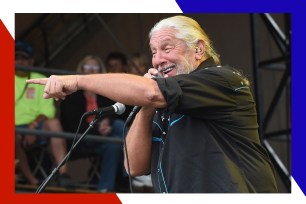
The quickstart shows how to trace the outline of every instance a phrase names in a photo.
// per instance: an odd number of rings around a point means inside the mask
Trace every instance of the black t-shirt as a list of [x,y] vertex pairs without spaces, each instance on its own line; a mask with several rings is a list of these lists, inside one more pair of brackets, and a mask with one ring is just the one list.
[[151,170],[153,186],[157,192],[174,193],[184,192],[189,193],[232,192],[277,192],[273,168],[267,153],[260,143],[258,133],[257,115],[254,101],[249,88],[244,79],[238,71],[230,67],[214,65],[211,58],[204,62],[193,72],[172,77],[155,79],[167,102],[167,108],[157,111],[154,118],[152,159]]

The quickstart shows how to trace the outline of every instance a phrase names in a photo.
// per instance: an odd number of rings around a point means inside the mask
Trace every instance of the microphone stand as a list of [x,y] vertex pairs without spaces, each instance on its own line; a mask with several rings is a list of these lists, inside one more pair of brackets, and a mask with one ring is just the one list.
[[103,111],[102,111],[98,113],[95,118],[89,125],[89,126],[85,132],[82,135],[76,142],[60,163],[42,183],[38,188],[36,191],[36,194],[41,193],[46,187],[51,180],[56,174],[62,166],[66,163],[72,152],[77,146],[80,142],[86,135],[96,124],[101,118],[103,114]]

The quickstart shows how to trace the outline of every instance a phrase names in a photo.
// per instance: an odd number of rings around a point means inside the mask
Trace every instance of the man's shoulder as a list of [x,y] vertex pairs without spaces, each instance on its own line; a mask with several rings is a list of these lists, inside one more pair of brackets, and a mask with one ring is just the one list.
[[220,75],[230,76],[237,75],[242,75],[240,71],[235,68],[228,65],[217,65],[215,66],[203,67],[199,67],[198,72],[203,72],[215,74]]

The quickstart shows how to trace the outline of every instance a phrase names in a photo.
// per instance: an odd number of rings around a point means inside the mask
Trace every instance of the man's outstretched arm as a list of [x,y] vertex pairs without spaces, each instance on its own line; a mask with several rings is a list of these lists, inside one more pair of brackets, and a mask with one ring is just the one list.
[[27,83],[45,85],[44,93],[45,91],[44,98],[65,99],[66,96],[78,90],[87,90],[111,99],[111,100],[120,102],[129,105],[146,106],[150,106],[154,108],[161,108],[166,106],[165,100],[157,84],[154,80],[144,77],[127,74],[94,74],[90,75],[69,75],[57,76],[53,75],[48,78],[31,79],[27,80]]

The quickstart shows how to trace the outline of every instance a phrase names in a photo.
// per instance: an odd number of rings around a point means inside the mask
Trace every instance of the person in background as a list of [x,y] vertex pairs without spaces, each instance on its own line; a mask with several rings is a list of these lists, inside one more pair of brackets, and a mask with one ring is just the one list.
[[113,52],[109,53],[106,59],[106,69],[108,73],[126,73],[127,71],[127,59],[126,55],[120,52]]
[[[229,66],[222,66],[218,55],[214,49],[209,38],[202,28],[194,19],[179,15],[160,20],[149,32],[149,44],[152,54],[152,66],[143,77],[126,74],[103,74],[92,76],[69,75],[27,80],[29,84],[40,84],[46,86],[44,98],[62,99],[78,90],[87,90],[125,104],[141,106],[142,107],[136,116],[126,138],[128,157],[125,161],[125,166],[132,176],[151,174],[153,185],[156,192],[165,193],[274,193],[278,192],[273,166],[266,150],[261,143],[258,133],[256,106],[250,90],[249,81],[237,70]],[[159,74],[164,77],[153,77]]]
[[[107,73],[127,73],[128,71],[127,59],[126,55],[121,52],[110,52],[106,59],[106,65]],[[126,110],[123,114],[119,116],[119,118],[125,121],[129,115],[133,107],[126,104]]]
[[[123,163],[122,146],[121,144],[110,142],[101,142],[83,141],[75,151],[79,151],[78,155],[83,154],[82,156],[84,156],[92,153],[99,156],[100,162],[100,178],[97,185],[97,190],[100,192],[115,192],[116,182],[116,177],[120,166],[120,162]],[[79,91],[75,94],[70,96],[64,101],[63,100],[60,106],[60,118],[64,131],[74,133],[77,129],[80,118],[85,112],[94,110],[100,107],[106,107],[114,104],[115,102],[89,91]],[[124,122],[115,116],[108,116],[102,118],[98,125],[88,132],[90,134],[98,135],[102,137],[116,137],[122,139]],[[81,59],[77,67],[77,71],[79,74],[88,75],[92,74],[105,73],[106,71],[105,67],[102,61],[98,56],[93,55],[89,55]],[[80,133],[84,132],[95,117],[94,115],[85,117],[85,122],[83,122],[80,127]]]
[[[29,79],[33,77],[46,77],[40,73],[15,70],[15,126],[31,129],[46,130],[56,132],[62,132],[62,128],[59,121],[55,116],[56,110],[53,100],[47,101],[41,99],[41,94],[44,94],[44,88],[35,86],[26,83],[26,79]],[[33,135],[25,135],[17,134],[15,138],[15,155],[19,162],[18,167],[25,177],[28,183],[34,185],[38,185],[40,181],[33,174],[28,162],[28,156],[26,152],[32,145],[48,142],[46,139]],[[34,65],[33,48],[28,42],[17,40],[15,43],[15,64],[27,67],[31,67]],[[59,164],[66,155],[66,142],[64,138],[51,137],[49,141],[49,145],[51,152],[56,164]],[[67,165],[64,165],[59,171],[59,176],[57,177],[58,185],[63,186],[71,185],[70,178],[67,172]]]
[[128,65],[128,73],[137,75],[142,76],[146,73],[149,68],[149,65],[147,57],[145,55],[138,53],[134,53],[130,59],[129,58]]

